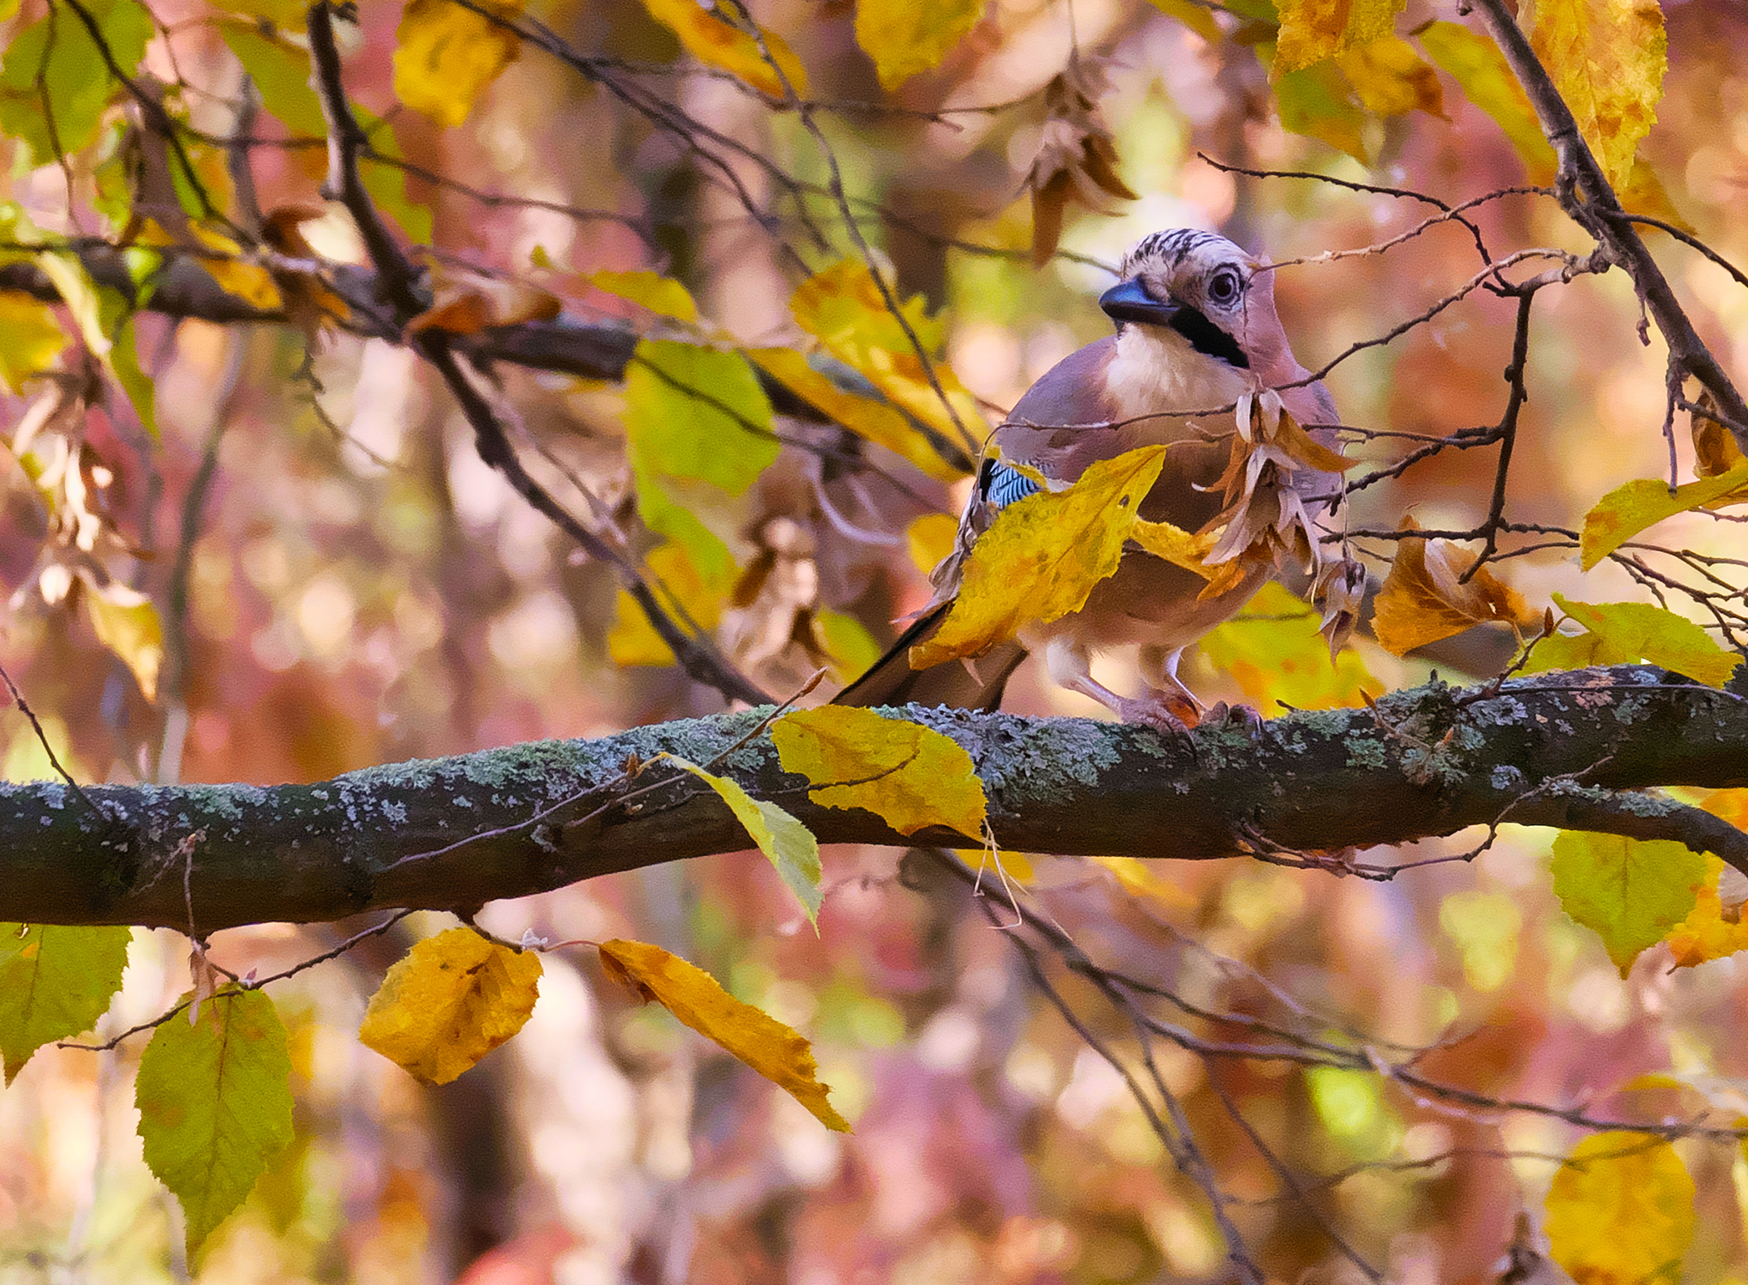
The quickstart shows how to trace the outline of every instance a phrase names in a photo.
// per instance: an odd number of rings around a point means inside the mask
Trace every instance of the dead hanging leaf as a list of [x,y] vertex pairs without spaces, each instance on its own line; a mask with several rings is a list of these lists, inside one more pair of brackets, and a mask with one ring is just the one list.
[[1094,61],[1071,56],[1067,67],[1049,82],[1045,91],[1046,120],[1037,152],[1024,184],[1032,193],[1034,219],[1032,255],[1034,266],[1039,268],[1056,253],[1066,206],[1071,200],[1098,212],[1102,209],[1104,195],[1131,201],[1138,198],[1117,173],[1118,160],[1110,130],[1102,122],[1097,103],[1107,87],[1103,66]]
[[[1524,598],[1484,566],[1465,583],[1461,578],[1474,565],[1474,557],[1447,540],[1409,537],[1401,540],[1395,561],[1376,600],[1374,626],[1379,644],[1397,656],[1482,623],[1503,622],[1521,631],[1539,627],[1545,613],[1529,607]],[[1411,517],[1403,522],[1406,529],[1419,529]]]
[[1695,450],[1695,474],[1701,478],[1715,477],[1729,472],[1743,463],[1746,458],[1733,433],[1716,419],[1707,417],[1717,413],[1716,403],[1709,391],[1701,393],[1697,403],[1701,410],[1690,415],[1690,429]]
[[600,957],[609,974],[645,1001],[657,1001],[683,1023],[707,1037],[760,1074],[788,1092],[828,1128],[849,1133],[850,1125],[828,1101],[829,1087],[817,1080],[817,1065],[808,1041],[793,1029],[727,993],[708,973],[654,945],[616,938],[599,945]]
[[323,258],[304,235],[301,224],[326,218],[326,212],[315,207],[288,205],[274,208],[263,217],[262,240],[284,259],[300,261],[298,266],[275,265],[274,277],[284,297],[284,308],[289,318],[313,344],[323,329],[344,323],[350,316],[350,309],[343,297],[331,289],[322,275]]
[[441,268],[432,270],[433,305],[407,322],[407,333],[414,334],[433,329],[459,335],[473,335],[486,328],[553,319],[562,311],[561,301],[551,292],[521,281]]
[[1327,641],[1332,659],[1350,639],[1361,612],[1368,578],[1364,566],[1351,556],[1327,559],[1314,580],[1312,598],[1323,606],[1319,631]]

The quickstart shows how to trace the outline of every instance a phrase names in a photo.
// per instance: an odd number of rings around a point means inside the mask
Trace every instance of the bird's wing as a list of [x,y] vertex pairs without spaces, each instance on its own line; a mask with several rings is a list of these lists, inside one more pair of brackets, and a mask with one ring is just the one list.
[[832,703],[862,707],[895,706],[913,702],[926,707],[945,705],[959,708],[993,710],[999,706],[1009,677],[1027,655],[1026,651],[1017,641],[1000,644],[969,664],[949,662],[919,670],[911,668],[909,657],[910,646],[926,640],[938,628],[952,606],[951,598],[925,611],[866,672],[834,697]]

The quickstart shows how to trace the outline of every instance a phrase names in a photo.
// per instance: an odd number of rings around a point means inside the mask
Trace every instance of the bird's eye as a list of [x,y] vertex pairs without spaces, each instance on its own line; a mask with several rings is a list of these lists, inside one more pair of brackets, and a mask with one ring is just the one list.
[[1239,296],[1241,283],[1237,273],[1229,269],[1225,269],[1218,272],[1210,279],[1208,287],[1208,296],[1211,302],[1224,305],[1233,303]]

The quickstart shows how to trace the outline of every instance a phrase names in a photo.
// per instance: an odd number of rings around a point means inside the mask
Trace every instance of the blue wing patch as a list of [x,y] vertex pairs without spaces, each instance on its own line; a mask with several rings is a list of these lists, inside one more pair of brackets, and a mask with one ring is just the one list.
[[1031,478],[1022,473],[995,460],[986,460],[983,466],[981,481],[981,488],[988,504],[994,508],[999,509],[1041,490],[1041,486]]

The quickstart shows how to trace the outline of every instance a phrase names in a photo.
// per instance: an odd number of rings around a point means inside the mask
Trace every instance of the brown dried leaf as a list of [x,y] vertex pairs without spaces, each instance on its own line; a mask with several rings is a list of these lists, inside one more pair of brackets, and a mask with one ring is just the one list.
[[[1482,623],[1503,622],[1521,630],[1536,629],[1544,612],[1529,607],[1524,598],[1485,566],[1465,582],[1461,579],[1475,559],[1448,540],[1403,539],[1396,558],[1377,599],[1374,624],[1378,643],[1397,656]],[[1403,525],[1414,530],[1417,524],[1410,518]]]

